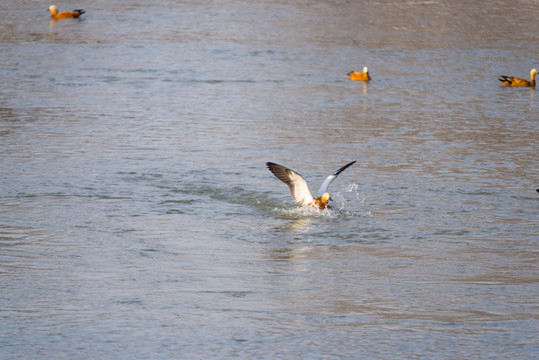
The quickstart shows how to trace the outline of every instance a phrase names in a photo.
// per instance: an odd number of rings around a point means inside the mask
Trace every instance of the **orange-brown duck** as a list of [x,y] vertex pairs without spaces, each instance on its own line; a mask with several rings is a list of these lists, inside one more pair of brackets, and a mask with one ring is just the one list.
[[532,69],[530,72],[530,81],[516,77],[514,77],[502,75],[498,80],[502,82],[505,86],[518,87],[528,87],[535,88],[536,83],[535,79],[535,75],[539,73],[538,72],[537,69]]
[[52,5],[48,8],[51,14],[51,18],[53,19],[72,18],[78,18],[81,14],[85,13],[85,10],[81,9],[77,9],[72,11],[66,11],[58,12],[58,9],[56,5]]
[[362,72],[356,72],[354,71],[350,72],[347,74],[350,79],[356,81],[363,81],[367,82],[371,80],[371,78],[368,71],[368,69],[365,65]]

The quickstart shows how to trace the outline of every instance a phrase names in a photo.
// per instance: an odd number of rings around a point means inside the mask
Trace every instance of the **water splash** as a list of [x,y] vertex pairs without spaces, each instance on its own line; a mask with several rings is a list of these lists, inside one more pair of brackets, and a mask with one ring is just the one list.
[[338,215],[338,211],[330,209],[326,209],[322,210],[312,207],[308,206],[297,206],[292,208],[275,208],[274,211],[284,217],[296,219],[301,218],[309,218],[313,217],[322,218],[334,218]]
[[347,210],[343,208],[326,209],[322,210],[317,209],[312,207],[304,206],[298,206],[291,208],[274,208],[274,212],[279,215],[285,218],[295,219],[306,218],[317,218],[334,219],[346,217],[371,217],[372,215],[371,211],[355,210]]
[[[332,193],[331,197],[332,201],[332,209],[326,209],[322,210],[307,206],[298,206],[291,208],[274,208],[274,211],[283,217],[295,219],[304,218],[321,218],[332,219],[344,217],[371,217],[372,215],[371,211],[365,210],[365,198],[360,196],[358,191],[359,185],[355,183],[351,183],[345,190]],[[358,206],[362,210],[355,210]],[[351,197],[355,198],[351,200],[346,199]],[[350,192],[354,195],[349,196]]]

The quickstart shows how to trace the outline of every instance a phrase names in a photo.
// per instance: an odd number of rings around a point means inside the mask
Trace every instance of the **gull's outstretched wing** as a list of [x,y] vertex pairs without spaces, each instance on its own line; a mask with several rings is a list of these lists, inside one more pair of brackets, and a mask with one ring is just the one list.
[[301,175],[294,171],[284,166],[270,162],[267,162],[266,164],[269,170],[279,179],[288,185],[295,203],[299,205],[307,205],[315,201],[310,192],[306,182]]
[[330,185],[340,173],[356,162],[357,161],[352,161],[342,167],[333,174],[327,177],[326,179],[318,191],[318,196],[320,196],[325,193],[326,193]]

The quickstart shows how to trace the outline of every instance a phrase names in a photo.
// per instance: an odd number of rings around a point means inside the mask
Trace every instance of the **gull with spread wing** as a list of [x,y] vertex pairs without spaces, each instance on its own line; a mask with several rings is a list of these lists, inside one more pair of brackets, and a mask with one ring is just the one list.
[[342,167],[333,174],[327,177],[318,191],[318,195],[317,199],[312,196],[307,184],[303,177],[298,173],[284,166],[275,163],[267,162],[266,164],[269,170],[279,179],[288,185],[295,203],[302,206],[311,206],[318,209],[331,209],[329,202],[331,200],[330,195],[327,191],[330,185],[340,173],[356,162],[355,160]]

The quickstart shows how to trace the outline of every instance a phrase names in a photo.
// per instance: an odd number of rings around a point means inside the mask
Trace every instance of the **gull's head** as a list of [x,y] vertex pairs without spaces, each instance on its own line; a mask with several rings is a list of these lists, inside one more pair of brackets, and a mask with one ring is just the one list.
[[58,9],[56,5],[50,5],[49,7],[49,11],[54,14],[57,13]]
[[326,193],[323,194],[320,199],[321,203],[325,204],[328,203],[328,202],[330,198],[330,194],[326,192]]
[[368,68],[366,65],[363,69],[363,73],[367,73],[368,72]]

